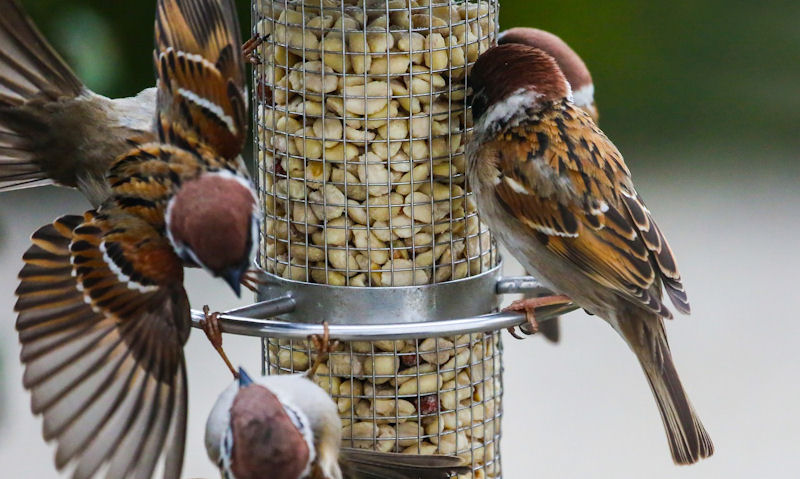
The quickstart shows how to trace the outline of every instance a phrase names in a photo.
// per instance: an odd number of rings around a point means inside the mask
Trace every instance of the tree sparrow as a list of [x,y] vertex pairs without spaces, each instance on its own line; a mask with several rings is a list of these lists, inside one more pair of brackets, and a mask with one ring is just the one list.
[[459,457],[451,456],[396,454],[341,447],[341,424],[336,405],[327,394],[304,374],[265,376],[254,380],[240,367],[239,378],[220,394],[207,420],[205,441],[208,456],[220,469],[225,479],[259,479],[265,477],[277,479],[348,479],[363,478],[386,479],[444,479],[455,473],[463,474],[469,472]]
[[245,138],[247,125],[243,61],[239,51],[239,28],[232,0],[158,0],[156,17],[157,113],[153,118],[159,141],[135,145],[113,163],[105,180],[111,195],[99,207],[80,216],[65,216],[37,230],[23,259],[16,311],[24,372],[23,385],[32,392],[32,412],[44,416],[43,437],[57,442],[56,466],[60,469],[74,462],[74,479],[89,478],[104,467],[108,478],[150,477],[158,462],[163,462],[165,479],[179,479],[182,466],[186,429],[187,388],[183,348],[191,327],[189,302],[183,287],[183,264],[190,261],[225,279],[236,292],[251,255],[259,215],[254,189],[237,159]]
[[[570,86],[554,58],[538,48],[514,43],[493,47],[480,56],[470,73],[475,127],[468,151],[468,177],[482,217],[498,240],[532,273],[557,293],[564,294],[587,311],[603,318],[621,335],[639,359],[659,408],[675,463],[688,465],[713,454],[713,444],[685,394],[674,367],[662,320],[673,316],[662,301],[662,284],[677,311],[688,314],[690,308],[671,249],[633,185],[630,174],[618,150],[585,112],[574,104]],[[512,308],[530,311],[540,298],[518,301]]]

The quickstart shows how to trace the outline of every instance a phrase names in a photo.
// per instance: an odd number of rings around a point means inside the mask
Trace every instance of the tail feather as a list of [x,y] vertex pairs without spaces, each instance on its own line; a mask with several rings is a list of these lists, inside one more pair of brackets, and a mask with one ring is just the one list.
[[673,459],[676,464],[683,465],[692,464],[713,454],[714,447],[710,437],[699,419],[684,390],[673,362],[663,326],[659,319],[658,326],[654,328],[644,327],[644,335],[638,336],[645,341],[630,343],[638,358],[652,390],[664,425]]
[[340,452],[343,474],[346,479],[444,479],[450,477],[454,474],[467,474],[471,469],[463,464],[463,460],[457,456],[434,455],[420,455],[378,452],[351,448],[343,448]]
[[30,104],[40,104],[79,96],[85,87],[41,34],[16,0],[0,0],[0,100],[0,191],[16,189],[52,183],[47,173],[38,161],[37,146],[45,140],[34,142],[35,135],[41,136],[46,129],[46,125],[25,107]]

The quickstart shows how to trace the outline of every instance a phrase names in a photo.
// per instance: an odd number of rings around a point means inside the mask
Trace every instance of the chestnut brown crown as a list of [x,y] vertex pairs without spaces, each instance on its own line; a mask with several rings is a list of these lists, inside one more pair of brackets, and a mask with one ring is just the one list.
[[255,243],[259,218],[254,192],[246,180],[224,170],[205,173],[196,179],[184,182],[169,204],[167,212],[167,232],[175,250],[184,261],[205,268],[215,276],[223,278],[239,296],[241,278],[250,267],[252,251]]
[[231,460],[231,468],[237,479],[262,479],[265,471],[269,471],[268,477],[275,479],[299,479],[308,465],[311,454],[308,444],[287,413],[281,402],[269,389],[257,384],[252,384],[240,388],[230,409],[231,428],[233,439],[233,448]]
[[554,58],[574,91],[593,84],[591,75],[583,60],[570,46],[559,37],[549,32],[535,28],[515,27],[501,33],[497,40],[499,45],[514,43],[526,45],[538,48]]
[[571,95],[571,89],[565,77],[554,58],[541,49],[520,44],[511,43],[492,47],[480,56],[473,67],[468,80],[473,90],[472,114],[475,121],[482,117],[489,108],[522,91],[528,91],[536,97],[536,104],[543,105],[563,100]]

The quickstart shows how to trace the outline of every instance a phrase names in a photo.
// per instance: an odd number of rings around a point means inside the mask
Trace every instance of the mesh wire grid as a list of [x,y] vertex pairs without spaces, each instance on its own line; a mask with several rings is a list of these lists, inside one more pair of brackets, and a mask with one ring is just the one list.
[[407,286],[458,279],[481,272],[496,264],[498,256],[488,231],[478,220],[475,203],[465,184],[465,143],[472,125],[467,96],[467,72],[480,53],[489,47],[496,35],[498,6],[496,0],[477,2],[420,2],[412,0],[348,1],[313,0],[268,2],[256,0],[253,8],[254,30],[267,38],[258,51],[262,63],[254,69],[256,142],[259,171],[257,182],[265,212],[260,263],[269,272],[291,280],[350,286]]
[[[343,419],[343,444],[347,446],[394,452],[459,455],[473,469],[472,473],[461,477],[501,477],[499,444],[502,409],[502,357],[499,331],[494,333],[468,334],[436,339],[363,342],[352,342],[341,344],[319,368],[314,380],[334,398]],[[265,338],[264,359],[269,374],[288,374],[307,370],[316,355],[307,341],[278,340]]]
[[[404,286],[437,283],[478,274],[496,265],[498,255],[488,230],[480,223],[472,196],[467,190],[464,149],[472,124],[467,95],[467,72],[480,53],[493,44],[497,31],[498,0],[475,2],[433,2],[422,0],[275,0],[253,0],[253,30],[266,38],[257,51],[261,62],[254,68],[255,136],[258,171],[256,180],[265,213],[261,237],[259,263],[269,272],[286,279],[342,286]],[[335,398],[344,421],[345,445],[400,452],[460,454],[472,468],[471,477],[500,477],[501,351],[498,332],[437,339],[344,343],[318,372],[315,380]],[[281,374],[305,370],[313,353],[306,342],[264,338],[264,372]]]

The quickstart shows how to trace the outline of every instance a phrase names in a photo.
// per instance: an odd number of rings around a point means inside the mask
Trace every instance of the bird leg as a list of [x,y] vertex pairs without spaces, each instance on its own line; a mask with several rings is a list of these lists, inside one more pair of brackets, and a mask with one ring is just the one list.
[[201,321],[201,327],[214,348],[220,355],[235,379],[238,379],[239,375],[228,358],[222,347],[222,335],[219,323],[219,312],[210,313],[209,305],[204,305],[203,308],[205,319]]
[[324,331],[321,338],[317,335],[312,335],[308,338],[313,344],[317,354],[314,362],[306,373],[308,378],[312,378],[321,364],[327,361],[330,352],[334,350],[338,345],[338,341],[330,341],[328,322],[322,322]]
[[257,47],[263,43],[264,37],[257,34],[254,35],[242,45],[242,54],[248,62],[254,65],[258,65],[261,64],[261,60],[257,52],[255,51]]
[[[502,312],[517,311],[525,311],[526,319],[530,327],[529,332],[524,334],[534,334],[538,332],[539,326],[535,318],[535,309],[540,307],[571,303],[572,299],[564,295],[552,295],[533,298],[525,298],[514,301],[507,307],[502,310]],[[517,334],[514,326],[507,329],[512,336],[517,339],[524,339]]]

